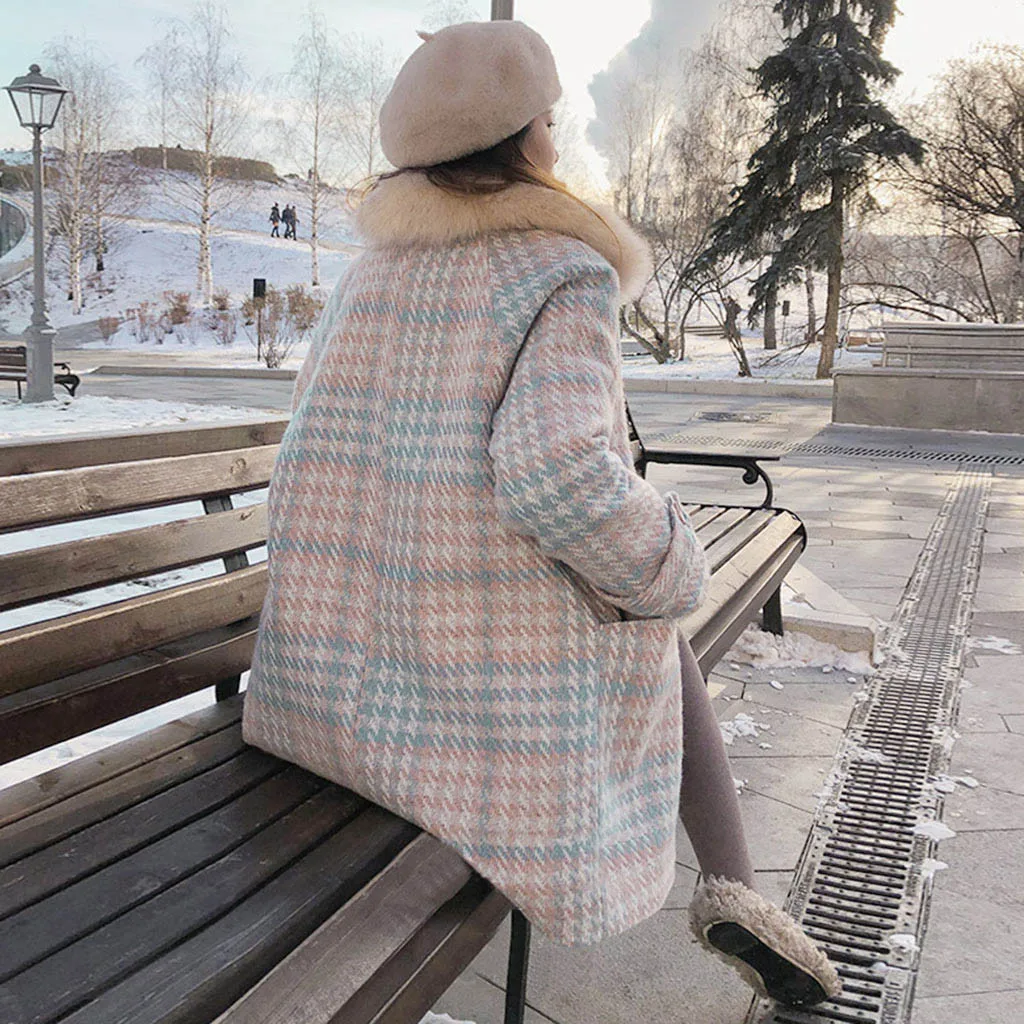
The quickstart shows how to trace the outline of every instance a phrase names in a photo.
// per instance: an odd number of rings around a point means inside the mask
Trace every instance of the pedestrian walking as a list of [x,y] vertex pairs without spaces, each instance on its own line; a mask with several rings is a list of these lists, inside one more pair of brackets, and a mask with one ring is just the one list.
[[380,144],[396,171],[379,176],[355,213],[364,246],[329,300],[296,383],[292,417],[275,466],[269,504],[269,579],[243,715],[245,740],[375,800],[450,844],[556,943],[588,945],[634,926],[661,908],[674,881],[677,813],[691,838],[704,878],[691,906],[691,924],[701,942],[732,964],[755,989],[792,1004],[811,1004],[839,992],[836,971],[795,921],[757,893],[730,767],[700,670],[676,620],[699,604],[709,574],[703,549],[676,493],[662,495],[632,469],[616,325],[620,302],[642,290],[652,267],[645,242],[612,212],[589,207],[556,179],[551,109],[561,93],[552,54],[540,36],[518,21],[452,25],[425,39],[400,71],[380,113]]
[[272,227],[270,233],[272,237],[280,237],[279,230],[279,225],[281,221],[281,213],[279,208],[279,204],[275,202],[272,206],[269,218]]
[[296,207],[293,204],[290,209],[291,211],[290,217],[291,239],[297,239],[297,227],[299,223]]

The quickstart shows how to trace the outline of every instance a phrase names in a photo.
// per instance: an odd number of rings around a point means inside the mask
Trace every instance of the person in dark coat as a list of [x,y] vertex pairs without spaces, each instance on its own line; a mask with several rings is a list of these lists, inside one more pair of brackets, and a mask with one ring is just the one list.
[[270,223],[272,224],[271,237],[280,237],[279,229],[279,225],[282,219],[279,204],[275,202],[272,207],[269,218]]

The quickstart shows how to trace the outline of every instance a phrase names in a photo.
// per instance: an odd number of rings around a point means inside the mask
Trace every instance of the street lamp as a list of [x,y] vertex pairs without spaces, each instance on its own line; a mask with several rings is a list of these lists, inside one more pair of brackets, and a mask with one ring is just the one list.
[[43,177],[41,133],[53,127],[67,90],[54,79],[43,76],[38,65],[32,64],[27,75],[16,78],[7,88],[21,125],[33,131],[34,203],[33,233],[34,245],[34,278],[33,311],[30,325],[25,331],[27,354],[27,372],[26,403],[53,400],[53,340],[56,332],[47,319],[44,290],[43,259],[44,230],[43,221]]
[[491,20],[513,20],[514,16],[513,10],[514,0],[491,0]]

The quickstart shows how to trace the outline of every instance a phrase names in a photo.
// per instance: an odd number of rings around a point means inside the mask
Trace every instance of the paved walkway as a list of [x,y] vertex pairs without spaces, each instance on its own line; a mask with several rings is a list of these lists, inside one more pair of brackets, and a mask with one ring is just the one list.
[[[1014,654],[976,648],[969,658],[961,700],[959,730],[949,774],[978,779],[978,788],[960,786],[946,797],[942,818],[956,834],[929,854],[949,865],[936,873],[929,921],[922,940],[911,1024],[1016,1024],[1023,1019],[1019,948],[1024,937],[1024,561],[1024,468],[995,472],[971,635]],[[746,783],[740,797],[762,891],[782,903],[789,889],[827,776],[862,687],[860,678],[816,669],[758,671],[726,657],[712,677],[719,717],[727,721],[744,712],[763,726],[756,738],[736,737],[730,750],[735,776]],[[534,936],[527,1021],[575,1024],[662,1022],[677,1024],[741,1024],[752,1007],[748,992],[731,972],[692,943],[684,911],[699,875],[688,841],[680,832],[677,885],[664,909],[635,930],[591,950],[565,950]],[[776,467],[777,501],[802,515],[811,538],[802,563],[841,594],[884,620],[893,615],[956,472],[918,463],[850,458],[838,465],[811,464],[805,459]],[[458,1019],[497,1024],[502,1018],[507,926],[435,1008]],[[744,404],[745,410],[777,412],[779,418],[747,426],[752,440],[783,433],[797,439],[821,421],[822,411],[806,404],[774,410],[762,402]],[[631,396],[641,430],[666,429],[723,402],[665,402]],[[722,498],[722,476],[713,472],[655,466],[650,477],[661,488],[675,487],[696,500]],[[901,444],[900,432],[871,432],[877,443]],[[729,497],[742,495],[742,485],[732,485]],[[950,435],[934,435],[935,442],[952,443]],[[875,1021],[868,1015],[842,1019]],[[763,1009],[756,1020],[773,1019]]]
[[[977,789],[960,786],[946,796],[941,818],[957,834],[927,852],[949,866],[938,871],[916,976],[911,1024],[1017,1024],[1022,1020],[1020,952],[1024,938],[1024,495],[1024,464],[992,467],[991,500],[970,634],[978,644],[968,657],[950,774],[978,779]],[[808,527],[810,541],[801,563],[841,594],[883,620],[893,616],[958,468],[955,463],[886,457],[870,459],[835,453],[871,446],[890,453],[917,447],[1024,455],[1024,439],[832,428],[828,402],[633,393],[629,398],[641,430],[649,438],[657,434],[701,435],[778,451],[798,442],[828,442],[831,454],[790,456],[772,470],[778,503],[799,513]],[[744,782],[741,800],[760,884],[770,898],[785,900],[812,824],[822,788],[862,689],[860,678],[812,669],[759,671],[727,656],[711,679],[718,715],[724,722],[744,712],[758,724],[758,737],[736,737],[731,749],[735,776]],[[566,950],[534,935],[527,1020],[534,1024],[742,1024],[751,1008],[749,993],[727,968],[695,947],[687,927],[685,909],[698,877],[692,850],[680,833],[677,884],[664,909],[643,925],[594,949]],[[121,378],[86,377],[82,392],[235,404],[275,410],[287,408],[291,382],[126,376]],[[500,1024],[508,937],[507,925],[435,1007],[459,1020]],[[752,490],[726,471],[652,466],[651,479],[658,487],[679,489],[690,500],[749,501]],[[875,1021],[876,1017],[850,1015],[843,1020]]]

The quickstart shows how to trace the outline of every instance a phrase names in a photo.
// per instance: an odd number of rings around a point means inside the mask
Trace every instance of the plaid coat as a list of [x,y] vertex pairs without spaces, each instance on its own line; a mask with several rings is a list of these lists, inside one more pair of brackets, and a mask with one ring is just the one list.
[[606,225],[569,198],[538,186],[518,185],[487,199],[455,198],[409,173],[382,183],[361,206],[357,220],[369,244],[336,288],[297,381],[293,415],[281,446],[270,489],[269,583],[244,707],[245,740],[351,788],[444,839],[557,943],[588,944],[628,928],[660,909],[672,884],[682,744],[677,618],[698,603],[707,575],[703,552],[674,493],[664,497],[634,473],[628,445],[617,333],[618,287],[643,283],[643,245],[610,214]]

